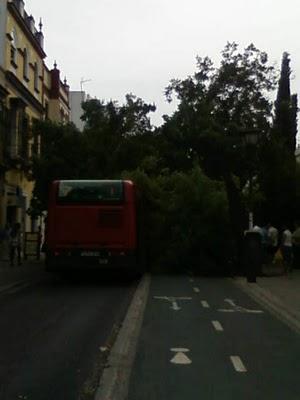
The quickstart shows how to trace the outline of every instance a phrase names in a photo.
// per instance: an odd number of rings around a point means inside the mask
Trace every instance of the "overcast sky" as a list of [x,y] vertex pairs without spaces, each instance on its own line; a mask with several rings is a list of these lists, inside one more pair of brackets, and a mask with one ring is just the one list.
[[50,68],[56,59],[62,74],[62,79],[66,75],[72,90],[80,90],[80,78],[92,80],[83,85],[85,91],[94,97],[105,99],[115,99],[123,102],[125,94],[131,92],[149,102],[154,102],[157,106],[157,111],[153,121],[158,126],[161,122],[161,115],[171,113],[174,107],[167,104],[163,94],[164,90],[171,78],[183,78],[195,71],[195,56],[207,56],[218,62],[221,51],[227,41],[235,41],[243,47],[252,42],[260,49],[267,52],[271,61],[280,65],[282,53],[287,50],[291,56],[291,67],[295,77],[292,82],[292,91],[300,93],[300,37],[299,33],[300,9],[299,0],[225,0],[213,0],[207,1],[193,0],[25,0],[26,11],[33,14],[37,24],[40,17],[44,20],[45,50],[48,56],[46,62]]

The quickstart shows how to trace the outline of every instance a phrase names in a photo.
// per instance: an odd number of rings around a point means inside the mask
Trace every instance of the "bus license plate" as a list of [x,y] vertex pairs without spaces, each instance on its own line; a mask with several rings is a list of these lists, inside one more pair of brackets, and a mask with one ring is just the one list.
[[108,259],[99,259],[99,264],[103,264],[101,265],[105,264],[108,264]]
[[81,256],[86,257],[97,257],[99,256],[99,252],[95,251],[82,251],[81,254]]

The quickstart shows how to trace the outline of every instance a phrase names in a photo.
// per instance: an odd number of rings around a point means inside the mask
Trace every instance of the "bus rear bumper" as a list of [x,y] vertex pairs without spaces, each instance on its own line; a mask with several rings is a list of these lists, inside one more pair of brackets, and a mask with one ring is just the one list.
[[122,269],[126,269],[137,270],[137,260],[135,252],[131,251],[123,255],[117,256],[105,254],[97,255],[90,255],[86,252],[87,255],[80,255],[85,252],[81,252],[80,254],[57,254],[49,252],[46,255],[46,270],[50,271],[75,270],[87,270],[85,269],[94,270],[105,270]]

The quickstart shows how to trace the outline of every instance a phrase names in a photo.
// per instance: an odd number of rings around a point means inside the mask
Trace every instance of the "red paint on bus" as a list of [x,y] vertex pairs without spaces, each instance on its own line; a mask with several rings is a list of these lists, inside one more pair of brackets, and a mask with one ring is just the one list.
[[[130,181],[101,181],[92,180],[88,181],[54,181],[51,185],[46,230],[46,250],[47,268],[51,270],[64,268],[89,267],[104,268],[125,267],[136,268],[137,245],[135,185]],[[111,198],[98,196],[98,187],[105,190]],[[67,194],[59,192],[63,189]],[[116,189],[121,193],[116,195]]]

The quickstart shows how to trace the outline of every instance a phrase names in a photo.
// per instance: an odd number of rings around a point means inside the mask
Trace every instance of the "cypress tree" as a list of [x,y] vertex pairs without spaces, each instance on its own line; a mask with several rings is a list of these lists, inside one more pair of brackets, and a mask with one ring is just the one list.
[[291,97],[291,111],[292,129],[292,140],[293,140],[291,144],[294,149],[295,149],[297,145],[296,141],[298,129],[297,128],[297,115],[299,110],[298,107],[298,98],[297,94],[293,94]]
[[267,142],[262,152],[261,186],[266,200],[262,210],[263,214],[274,220],[279,227],[285,224],[292,224],[297,214],[296,195],[296,165],[295,154],[297,130],[297,115],[298,111],[297,98],[295,94],[291,95],[290,82],[291,71],[290,66],[290,55],[286,52],[283,53],[280,77],[279,82],[277,96],[275,103],[275,113],[271,141]]
[[275,104],[274,132],[276,136],[283,144],[290,155],[294,155],[296,145],[297,123],[297,95],[291,95],[290,86],[290,77],[291,73],[290,64],[290,57],[288,53],[284,51],[282,59],[281,72],[279,82],[277,97]]

